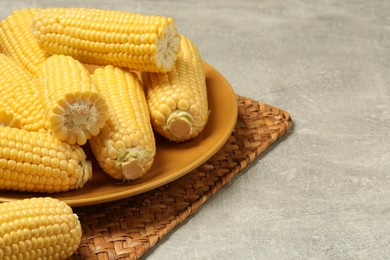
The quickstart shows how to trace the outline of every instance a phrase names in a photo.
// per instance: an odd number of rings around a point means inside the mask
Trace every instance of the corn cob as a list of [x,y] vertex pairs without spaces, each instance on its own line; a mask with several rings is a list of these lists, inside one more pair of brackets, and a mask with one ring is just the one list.
[[17,128],[21,128],[21,126],[20,119],[18,118],[8,111],[0,104],[0,126],[5,126]]
[[100,134],[94,137],[89,140],[92,150],[99,164],[105,172],[115,179],[126,180],[130,180],[139,178],[144,175],[151,166],[153,162],[156,151],[155,142],[144,92],[140,82],[135,74],[110,65],[96,69],[92,77],[93,81],[106,101],[109,109],[109,117]]
[[40,9],[23,9],[15,11],[0,23],[0,44],[4,52],[5,53],[13,58],[31,73],[36,74],[39,64],[43,62],[48,56],[48,55],[39,45],[35,38],[32,30],[31,29],[33,19],[33,15]]
[[41,64],[38,73],[38,77],[41,89],[41,98],[43,102],[46,114],[47,126],[56,137],[71,144],[76,144],[83,145],[90,137],[98,134],[100,130],[104,125],[107,118],[107,109],[106,102],[102,98],[91,81],[88,70],[78,61],[69,56],[59,55],[53,55]]
[[181,44],[178,58],[172,71],[165,73],[142,73],[142,81],[146,90],[148,104],[154,129],[163,136],[172,141],[184,141],[196,137],[203,129],[208,120],[208,109],[207,92],[205,80],[205,76],[202,65],[202,61],[197,48],[189,39],[181,34]]
[[31,75],[31,74],[13,59],[5,54],[0,54],[0,101],[2,107],[19,119],[22,127],[24,129],[32,131],[37,131],[45,127],[45,120],[44,109],[40,98],[39,91],[36,80]]
[[90,161],[86,161],[86,156],[83,149],[77,145],[73,145],[63,142],[46,132],[34,132],[21,129],[0,126],[0,190],[13,190],[35,192],[59,192],[82,188],[92,175],[92,166]]
[[151,16],[118,11],[112,11],[96,9],[76,8],[49,8],[43,9],[34,16],[33,31],[41,47],[51,54],[62,54],[69,55],[83,63],[99,65],[113,65],[139,71],[146,71],[165,72],[171,69],[176,59],[179,48],[180,38],[176,31],[174,19],[160,16]]
[[82,233],[81,225],[77,215],[73,213],[72,208],[65,203],[49,197],[41,197],[5,202],[0,205],[0,259],[21,259],[25,260],[34,259],[68,259],[77,249],[81,241]]

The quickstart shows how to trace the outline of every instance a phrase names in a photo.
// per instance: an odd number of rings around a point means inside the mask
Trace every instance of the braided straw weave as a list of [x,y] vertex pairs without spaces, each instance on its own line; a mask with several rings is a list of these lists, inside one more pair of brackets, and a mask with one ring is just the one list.
[[83,229],[83,237],[77,252],[73,255],[72,259],[137,259],[143,256],[174,228],[191,215],[214,194],[231,180],[270,145],[284,135],[292,123],[288,113],[279,109],[238,95],[238,117],[234,131],[224,146],[212,157],[206,162],[188,174],[172,182],[154,190],[129,198],[108,203],[74,209],[79,216]]

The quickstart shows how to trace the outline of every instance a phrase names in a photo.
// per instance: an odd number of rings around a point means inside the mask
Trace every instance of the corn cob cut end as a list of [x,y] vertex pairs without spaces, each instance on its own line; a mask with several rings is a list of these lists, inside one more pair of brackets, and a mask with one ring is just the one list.
[[174,138],[170,138],[176,141],[183,141],[191,138],[192,126],[194,121],[193,117],[190,113],[183,111],[173,111],[168,117],[166,121],[166,123],[163,127],[165,131],[169,132],[172,136]]
[[146,172],[146,171],[140,163],[135,159],[129,161],[128,162],[122,163],[121,168],[122,168],[123,176],[124,176],[126,180],[134,180],[139,178],[143,176]]
[[156,46],[156,53],[155,57],[157,66],[161,69],[161,72],[165,72],[170,71],[173,67],[177,58],[177,55],[180,49],[180,40],[181,40],[180,36],[177,32],[173,19],[168,18],[167,26],[165,28],[161,33],[162,35],[157,39]]
[[[124,143],[122,148],[115,148],[115,146],[111,140],[100,140],[96,137],[92,138],[90,144],[93,151],[99,153],[95,155],[99,164],[105,173],[117,180],[126,181],[134,180],[140,178],[146,174],[153,164],[155,153],[155,147],[144,148],[143,146],[127,147],[126,148]],[[109,158],[103,157],[106,153]]]
[[180,142],[188,140],[197,136],[203,129],[207,121],[205,121],[201,124],[197,124],[195,118],[190,112],[181,110],[175,110],[169,114],[163,126],[163,130],[169,134],[168,138],[172,141]]
[[140,164],[139,164],[134,160],[131,161],[126,163],[123,163],[122,166],[122,171],[124,176],[127,180],[136,179],[141,176],[143,175],[143,170]]
[[154,156],[155,154],[152,149],[142,149],[138,147],[131,148],[127,148],[123,150],[114,151],[119,154],[115,162],[120,169],[121,169],[121,173],[116,175],[111,175],[112,177],[126,181],[134,180],[140,178],[145,175],[152,165],[154,160]]
[[88,92],[84,93],[76,93],[72,95],[65,96],[65,98],[58,101],[56,105],[52,110],[52,113],[48,121],[49,125],[48,127],[56,137],[71,144],[75,144],[84,145],[90,137],[95,136],[99,133],[101,128],[103,127],[108,116],[107,113],[107,106],[104,100],[100,96],[99,94],[92,92]]
[[[139,158],[131,160],[127,163],[122,164],[122,169],[124,177],[128,180],[134,180],[140,178],[145,175],[150,168],[154,160],[152,156],[148,155],[143,158],[141,155]],[[148,153],[151,154],[151,152]],[[149,152],[144,152],[147,153]]]

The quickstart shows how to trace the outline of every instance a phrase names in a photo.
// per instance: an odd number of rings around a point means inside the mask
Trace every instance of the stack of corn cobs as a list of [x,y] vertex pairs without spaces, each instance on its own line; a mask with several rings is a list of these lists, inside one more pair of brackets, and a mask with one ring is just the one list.
[[[174,142],[185,141],[196,137],[203,129],[208,119],[208,109],[205,79],[201,58],[195,45],[183,35],[178,33],[173,18],[95,9],[77,8],[48,8],[44,9],[25,9],[15,11],[0,22],[0,190],[10,190],[47,193],[60,192],[81,188],[92,176],[92,164],[87,159],[83,146],[88,142],[96,159],[103,171],[116,180],[126,181],[141,178],[151,168],[156,153],[155,132]],[[0,259],[11,252],[3,247],[4,241],[0,220]],[[48,198],[53,201],[40,203],[52,203],[56,205],[61,202]],[[78,229],[72,233],[77,237],[82,233]],[[29,256],[18,254],[25,260]],[[70,227],[64,227],[56,223],[69,232]],[[66,258],[70,255],[60,250]],[[20,209],[28,206],[15,206]],[[25,255],[31,250],[24,250]],[[73,238],[76,244],[79,239]]]
[[80,188],[92,177],[92,167],[81,147],[88,142],[98,163],[105,173],[118,180],[131,180],[141,178],[152,165],[156,151],[154,131],[175,142],[183,141],[196,137],[202,130],[208,120],[208,107],[204,73],[197,47],[183,35],[177,33],[173,19],[164,17],[94,9],[51,8],[47,9],[28,9],[16,11],[0,23],[0,44],[4,53],[0,53],[0,94],[1,118],[0,139],[1,143],[0,166],[0,189],[5,189],[36,192],[57,192]]

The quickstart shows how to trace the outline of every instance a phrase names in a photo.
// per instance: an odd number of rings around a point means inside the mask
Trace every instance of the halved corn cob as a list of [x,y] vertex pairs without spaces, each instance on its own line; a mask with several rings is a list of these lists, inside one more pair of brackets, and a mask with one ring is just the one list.
[[92,167],[91,162],[86,160],[86,155],[81,147],[77,145],[73,145],[63,142],[46,132],[34,132],[21,129],[0,126],[0,190],[13,190],[35,192],[58,192],[81,188],[92,177]]
[[34,259],[68,259],[77,249],[81,241],[82,233],[82,229],[77,215],[73,213],[72,208],[65,203],[49,197],[39,197],[0,203],[0,259],[21,259],[25,260]]
[[109,117],[105,125],[99,135],[92,137],[89,141],[93,152],[99,164],[105,172],[115,179],[124,180],[130,180],[139,178],[144,175],[151,166],[153,162],[156,151],[155,142],[144,92],[142,87],[137,77],[134,73],[109,65],[102,68],[97,68],[92,76],[93,81],[106,101],[109,109]]
[[172,71],[165,73],[142,73],[142,81],[147,93],[147,100],[154,129],[163,136],[172,141],[184,141],[195,137],[202,131],[208,120],[209,113],[208,108],[207,92],[205,80],[205,76],[200,55],[196,46],[188,39],[181,34],[181,47],[178,58]]
[[40,85],[41,96],[46,112],[47,128],[51,130],[56,137],[71,144],[77,144],[82,145],[86,143],[87,139],[98,134],[104,125],[107,118],[107,106],[105,101],[101,97],[91,81],[88,70],[78,61],[69,56],[59,55],[53,55],[42,63],[37,73]]
[[16,10],[0,23],[0,44],[4,52],[5,53],[13,58],[31,73],[36,74],[38,65],[44,61],[49,56],[39,45],[35,38],[31,28],[33,19],[33,15],[40,9],[22,9],[20,10]]
[[30,73],[13,59],[5,54],[0,54],[0,102],[2,107],[19,119],[22,127],[24,129],[32,131],[37,131],[45,127],[45,117],[44,110],[36,80]]
[[72,56],[83,63],[99,65],[105,65],[109,64],[139,71],[146,71],[165,72],[171,69],[176,59],[179,48],[180,37],[177,35],[174,19],[161,16],[154,16],[115,11],[81,8],[49,8],[40,10],[34,17],[33,28],[34,33],[41,47],[51,54],[63,54]]
[[11,113],[8,111],[0,104],[0,126],[5,126],[17,128],[21,128],[21,126],[20,119],[13,115],[15,114]]

